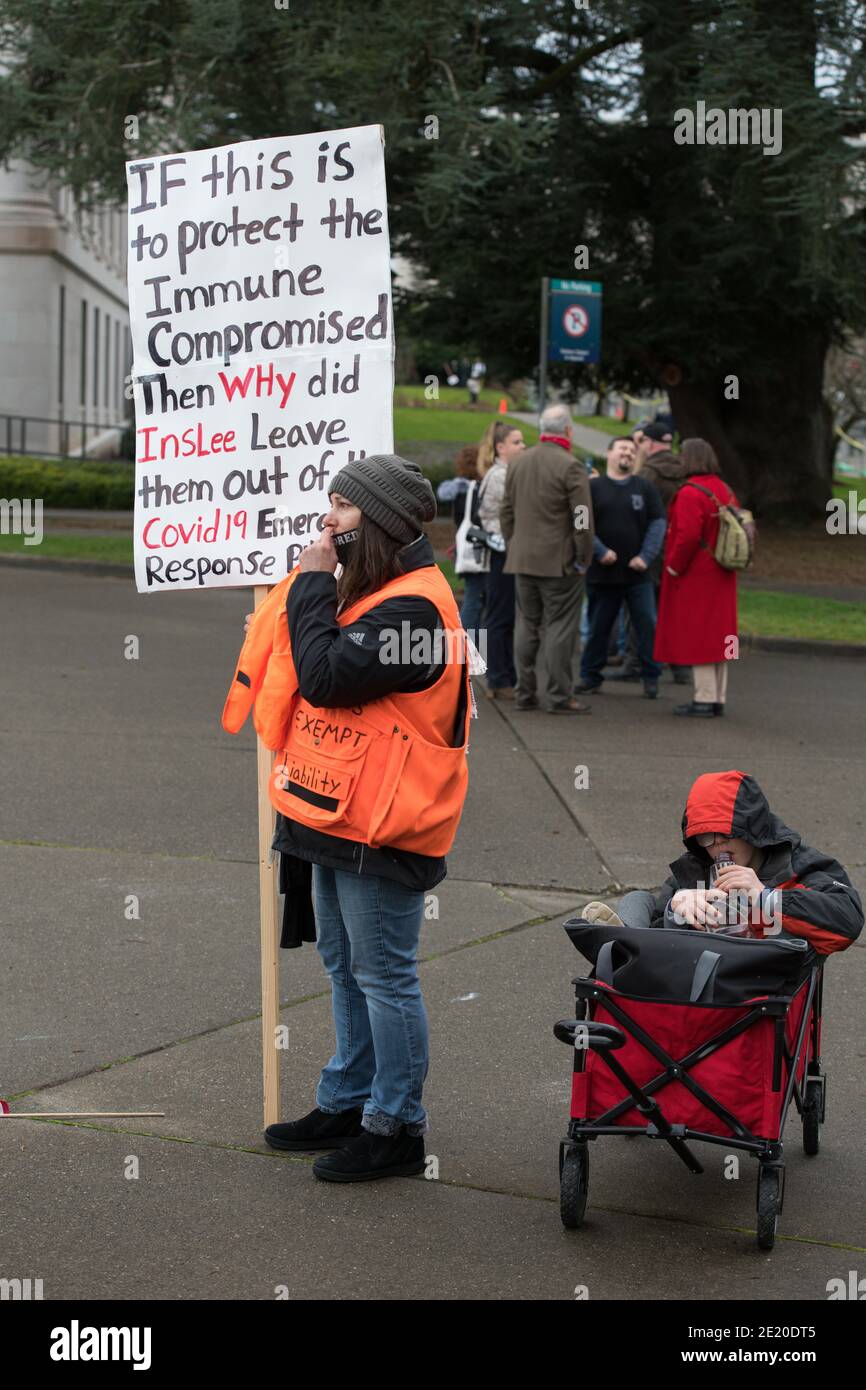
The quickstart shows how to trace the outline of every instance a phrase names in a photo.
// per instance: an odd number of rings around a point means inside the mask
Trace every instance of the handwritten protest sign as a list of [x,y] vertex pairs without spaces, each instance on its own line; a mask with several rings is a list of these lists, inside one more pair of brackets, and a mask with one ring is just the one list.
[[392,407],[394,345],[382,128],[367,127],[258,141],[129,162],[129,285],[136,426],[135,572],[138,591],[274,584],[294,566],[302,549],[319,535],[328,507],[328,479],[354,457],[393,450]]

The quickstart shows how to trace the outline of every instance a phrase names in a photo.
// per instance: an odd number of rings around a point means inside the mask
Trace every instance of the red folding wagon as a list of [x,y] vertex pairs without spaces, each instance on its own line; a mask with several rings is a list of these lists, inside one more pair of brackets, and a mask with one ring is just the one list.
[[564,926],[573,944],[595,966],[590,978],[575,977],[576,1018],[557,1022],[553,1033],[574,1050],[571,1119],[559,1153],[562,1222],[570,1230],[582,1225],[587,1199],[590,1143],[601,1137],[637,1135],[666,1142],[695,1175],[704,1171],[689,1144],[700,1141],[752,1154],[758,1159],[757,1244],[762,1251],[772,1249],[784,1195],[783,1130],[792,1098],[802,1119],[804,1152],[817,1155],[825,1109],[825,1079],[820,1062],[822,962],[805,940],[770,938],[740,938],[700,931],[614,927],[572,919]]

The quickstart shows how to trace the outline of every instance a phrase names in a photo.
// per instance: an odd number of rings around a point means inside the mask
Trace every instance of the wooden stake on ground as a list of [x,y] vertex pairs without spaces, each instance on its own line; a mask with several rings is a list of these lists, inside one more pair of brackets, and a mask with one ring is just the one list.
[[[279,1122],[280,1090],[279,1051],[277,1047],[277,1029],[279,1022],[276,861],[271,854],[274,824],[274,814],[268,794],[268,783],[272,771],[273,753],[257,738],[259,872],[260,904],[262,1028],[263,1091],[263,1114],[265,1127]],[[269,587],[256,585],[254,589],[256,610],[263,603],[269,592]]]
[[88,1118],[127,1118],[150,1117],[164,1117],[165,1112],[108,1112],[10,1112],[6,1113],[0,1112],[0,1119],[47,1118],[55,1119]]

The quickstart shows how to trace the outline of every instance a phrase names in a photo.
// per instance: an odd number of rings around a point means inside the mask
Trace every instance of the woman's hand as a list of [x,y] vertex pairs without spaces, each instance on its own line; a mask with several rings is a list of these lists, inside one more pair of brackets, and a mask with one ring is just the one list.
[[723,924],[725,920],[725,909],[719,905],[727,896],[717,888],[710,889],[680,890],[672,896],[670,905],[673,912],[684,918],[688,924],[702,930],[707,930]]
[[249,613],[245,615],[244,626],[244,635],[246,636],[249,630],[252,621],[255,615],[254,613]]
[[338,559],[330,529],[325,529],[317,539],[302,551],[299,561],[299,567],[302,572],[311,572],[316,571],[334,573],[338,563]]

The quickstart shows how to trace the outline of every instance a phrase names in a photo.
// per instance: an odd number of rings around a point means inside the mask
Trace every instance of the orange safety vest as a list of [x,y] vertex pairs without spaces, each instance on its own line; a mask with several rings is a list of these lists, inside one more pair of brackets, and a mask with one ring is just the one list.
[[[330,835],[377,847],[386,846],[436,857],[446,854],[454,841],[468,785],[467,752],[471,700],[464,632],[450,587],[437,566],[427,566],[393,579],[336,616],[339,626],[348,626],[374,606],[402,594],[425,597],[436,606],[448,643],[442,652],[430,651],[430,663],[445,659],[444,671],[431,687],[414,693],[397,692],[360,706],[331,708],[313,706],[301,696],[291,651],[285,597],[299,569],[277,584],[253,616],[223,711],[222,724],[228,733],[238,733],[252,707],[255,727],[265,746],[279,753],[268,781],[271,804],[289,819]],[[459,745],[452,744],[462,682],[466,682],[464,720]]]

